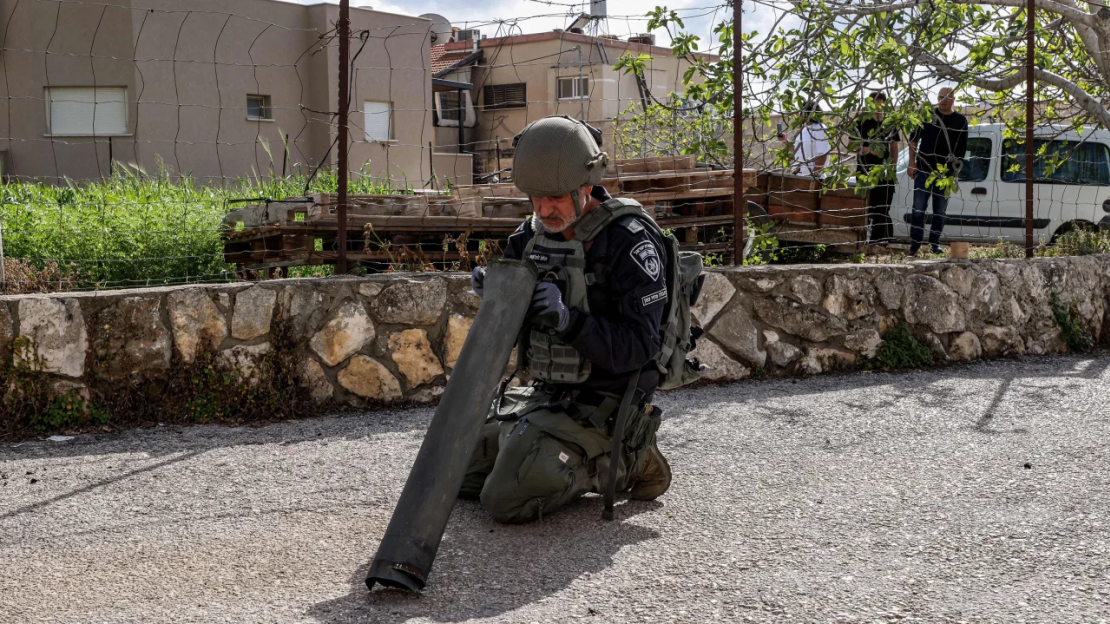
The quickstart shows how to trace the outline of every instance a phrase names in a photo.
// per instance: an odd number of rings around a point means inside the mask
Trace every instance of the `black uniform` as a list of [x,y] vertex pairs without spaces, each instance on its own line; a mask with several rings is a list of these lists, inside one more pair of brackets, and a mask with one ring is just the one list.
[[937,107],[933,112],[933,119],[916,130],[910,140],[917,143],[916,167],[922,172],[931,173],[936,169],[938,164],[949,164],[951,160],[962,159],[966,153],[969,126],[966,117],[955,111],[947,115],[942,115]]
[[[588,278],[584,295],[590,312],[571,306],[569,326],[559,337],[560,346],[569,346],[590,363],[590,373],[583,383],[539,384],[508,389],[494,402],[460,491],[462,497],[478,497],[483,507],[499,522],[528,522],[551,512],[587,492],[600,492],[601,480],[608,472],[612,420],[630,375],[640,368],[639,386],[647,402],[660,381],[654,358],[660,349],[662,314],[667,303],[665,249],[658,234],[634,215],[614,219],[589,242],[582,271]],[[646,460],[660,422],[658,410],[646,410],[644,402],[631,405],[618,465],[617,489],[622,492]],[[504,257],[522,260],[536,234],[530,218],[510,236]],[[530,247],[538,263],[565,266],[551,261],[551,254],[567,252],[567,246],[548,245],[541,238]],[[609,197],[599,185],[593,195],[602,201]],[[554,243],[566,240],[559,234],[544,234]]]
[[[660,349],[662,317],[667,301],[664,245],[657,233],[642,224],[636,216],[626,216],[612,222],[595,237],[586,252],[587,271],[595,274],[597,282],[586,289],[590,313],[571,307],[571,321],[563,340],[592,362],[592,371],[586,382],[574,385],[578,388],[623,393],[629,374],[638,369],[642,369],[639,386],[649,398],[659,382],[659,373],[653,359]],[[529,219],[509,238],[505,258],[521,259],[530,240],[536,235]],[[562,238],[561,234],[546,233],[543,235]]]
[[[861,146],[869,148],[870,152],[859,156],[860,172],[865,175],[869,174],[875,166],[889,165],[892,159],[891,148],[898,140],[898,131],[895,129],[883,131],[881,122],[872,116],[862,122],[859,127]],[[895,191],[895,178],[889,178],[878,181],[868,192],[868,242],[873,243],[888,242],[893,236],[893,227],[889,214]]]

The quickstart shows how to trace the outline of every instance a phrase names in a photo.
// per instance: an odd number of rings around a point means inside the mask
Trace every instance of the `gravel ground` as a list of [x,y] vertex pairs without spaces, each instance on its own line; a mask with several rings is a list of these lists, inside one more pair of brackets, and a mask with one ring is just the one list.
[[672,489],[655,503],[628,501],[618,506],[619,523],[601,522],[601,499],[591,496],[531,526],[503,526],[492,522],[474,502],[456,507],[426,592],[419,597],[388,590],[368,593],[362,582],[432,412],[422,409],[281,423],[256,428],[168,427],[0,447],[0,622],[320,622],[324,623],[479,622],[1107,622],[1110,618],[1110,399],[1110,356],[987,363],[938,371],[765,381],[670,393],[658,401],[667,412],[660,439],[676,473]]

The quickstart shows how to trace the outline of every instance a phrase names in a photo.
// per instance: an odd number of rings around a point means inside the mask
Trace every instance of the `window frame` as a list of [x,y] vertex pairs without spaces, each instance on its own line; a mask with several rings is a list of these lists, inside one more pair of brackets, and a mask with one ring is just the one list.
[[[520,83],[508,83],[493,85],[484,85],[482,92],[482,106],[483,110],[494,110],[509,109],[526,108],[528,104],[527,99],[527,83],[522,82]],[[490,104],[490,97],[491,93],[505,93],[509,88],[520,87],[522,101],[518,102],[507,102],[501,101],[494,104]]]
[[[979,182],[987,180],[990,175],[991,162],[993,159],[993,147],[994,141],[992,137],[988,136],[970,136],[968,139],[968,155],[963,158],[964,164],[960,172],[959,182]],[[981,177],[973,178],[963,178],[963,172],[969,170],[970,158],[970,146],[972,141],[987,141],[987,151],[988,155],[985,160],[987,161],[987,166]]]
[[[130,124],[130,109],[128,97],[128,87],[115,85],[98,85],[94,86],[80,85],[55,85],[43,87],[45,114],[45,137],[129,137],[134,135],[127,130]],[[52,91],[64,89],[92,91],[94,112],[92,128],[88,131],[72,132],[57,132],[55,126],[53,105],[56,98],[52,96]],[[117,103],[122,104],[122,130],[118,131],[96,132],[95,125],[95,107],[103,105],[98,101],[97,92],[99,90],[118,92],[122,92],[122,100],[115,100],[105,103]]]
[[[459,96],[458,91],[444,91],[436,94],[437,98],[436,121],[438,127],[455,127],[464,122],[467,115],[465,104]],[[457,118],[450,118],[443,114],[448,111],[455,111]],[[448,98],[456,98],[455,107],[449,106]]]
[[[556,76],[556,91],[558,100],[568,100],[589,99],[590,85],[590,78],[587,76],[577,77],[579,76]],[[573,88],[571,90],[574,95],[565,96],[561,94],[562,90],[561,86],[564,81],[569,81]],[[585,84],[585,92],[583,93],[582,88]]]
[[[1045,150],[1047,155],[1061,151],[1071,151],[1078,147],[1091,145],[1101,149],[1105,159],[1102,165],[1105,171],[1104,182],[1084,182],[1061,180],[1048,177],[1033,177],[1034,184],[1042,184],[1080,186],[1110,186],[1110,147],[1107,143],[1095,140],[1083,140],[1056,138],[1034,138],[1034,176],[1040,160],[1045,157],[1036,154],[1043,145],[1055,143],[1065,144],[1065,148],[1061,150]],[[1019,183],[1024,184],[1029,174],[1021,175],[1021,169],[1013,173],[1008,171],[1014,160],[1022,169],[1025,165],[1025,146],[1021,144],[1021,151],[1011,153],[1008,149],[1008,145],[1015,145],[1019,142],[1010,139],[1003,141],[1000,152],[1000,165],[999,180],[1008,183]]]
[[[246,120],[254,122],[259,121],[274,121],[272,103],[272,99],[270,95],[260,94],[246,94],[247,104],[247,109]],[[263,116],[252,116],[250,102],[254,98],[262,98],[262,107]]]
[[[390,143],[396,141],[395,128],[395,111],[392,101],[368,100],[364,100],[362,112],[363,114],[363,136],[365,141],[369,143]],[[367,115],[373,114],[368,109],[368,104],[385,104],[388,108],[387,132],[388,138],[384,139],[370,136],[370,131],[366,122]]]

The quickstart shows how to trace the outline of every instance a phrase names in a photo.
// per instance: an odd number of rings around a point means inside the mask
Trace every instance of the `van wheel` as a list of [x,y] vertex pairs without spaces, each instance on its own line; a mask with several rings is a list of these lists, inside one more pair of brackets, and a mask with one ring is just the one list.
[[1093,231],[1098,228],[1093,223],[1085,221],[1073,221],[1061,225],[1051,238],[1050,244],[1055,244],[1060,237],[1073,231]]

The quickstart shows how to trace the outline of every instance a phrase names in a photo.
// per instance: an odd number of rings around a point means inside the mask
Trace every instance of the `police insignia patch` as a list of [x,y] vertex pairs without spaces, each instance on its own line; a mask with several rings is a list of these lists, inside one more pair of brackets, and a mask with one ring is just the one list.
[[638,233],[644,230],[645,226],[637,219],[633,218],[628,220],[625,224],[625,227],[632,233]]
[[654,245],[649,241],[645,240],[634,246],[631,251],[631,256],[645,273],[653,280],[659,279],[661,271],[661,264]]

